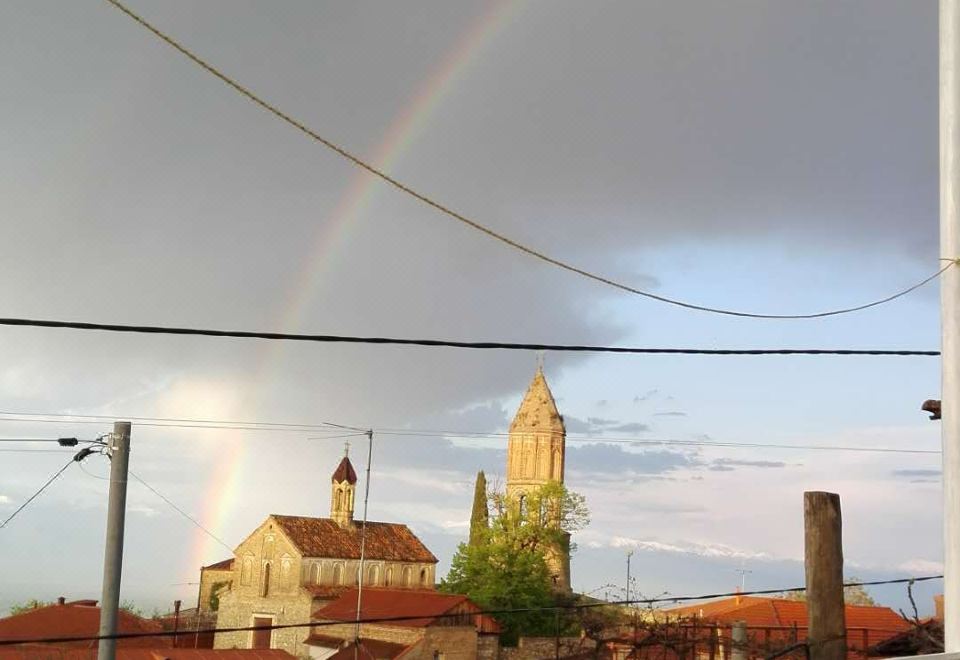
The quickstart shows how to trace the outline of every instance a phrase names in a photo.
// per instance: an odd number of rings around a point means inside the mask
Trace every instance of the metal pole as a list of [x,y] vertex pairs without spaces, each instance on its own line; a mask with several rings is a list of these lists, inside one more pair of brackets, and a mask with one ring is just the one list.
[[[960,652],[960,397],[960,308],[960,267],[946,269],[941,278],[942,385],[941,422],[943,458],[944,537],[944,624],[946,652]],[[960,0],[940,0],[939,11],[940,190],[940,258],[953,260],[960,257],[960,183],[960,55],[958,51],[960,35]]]
[[747,643],[747,634],[746,623],[743,621],[734,621],[731,627],[731,660],[747,660],[747,655],[746,651]]
[[633,549],[627,552],[626,559],[627,566],[626,577],[626,600],[629,607],[630,599],[630,584],[631,570],[630,572],[631,564],[631,558],[633,553]]
[[372,429],[367,431],[368,443],[368,456],[366,469],[364,503],[360,540],[360,556],[358,574],[358,588],[356,614],[354,654],[356,659],[359,653],[361,608],[362,597],[363,575],[365,556],[365,530],[367,519],[372,455],[373,437]]
[[[100,637],[116,635],[117,630],[117,616],[119,604],[121,576],[126,497],[131,426],[131,422],[115,422],[113,432],[108,438],[111,463],[103,579],[99,633]],[[98,650],[98,660],[115,660],[116,639],[100,639]]]

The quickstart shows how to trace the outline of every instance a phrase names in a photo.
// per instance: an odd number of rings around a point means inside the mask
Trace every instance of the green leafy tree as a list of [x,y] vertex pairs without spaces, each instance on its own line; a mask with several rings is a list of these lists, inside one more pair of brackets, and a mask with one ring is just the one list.
[[[844,602],[848,605],[875,606],[878,604],[862,585],[844,587]],[[802,591],[796,592],[786,592],[783,598],[796,601],[807,601],[806,592]],[[854,575],[844,580],[848,583],[855,583],[863,581]]]
[[220,581],[214,582],[211,588],[208,604],[211,611],[218,611],[221,593],[225,587],[226,587],[232,583],[228,580],[226,581]]
[[495,615],[502,628],[501,641],[506,645],[515,645],[520,635],[553,635],[557,625],[553,612],[536,608],[548,608],[557,604],[547,561],[547,553],[568,543],[568,533],[584,527],[590,518],[583,497],[566,490],[563,485],[555,482],[527,493],[522,502],[507,498],[502,492],[491,492],[488,497],[493,514],[487,527],[471,527],[471,543],[461,543],[452,561],[450,572],[440,585],[441,591],[464,594],[484,609],[499,610],[520,610],[529,608],[533,611],[508,612]]
[[471,512],[469,545],[476,545],[482,542],[485,534],[489,527],[489,513],[487,505],[487,488],[485,475],[483,471],[479,471],[476,480],[472,514]]
[[10,606],[9,610],[10,616],[15,615],[51,605],[51,602],[43,601],[36,599],[30,599],[20,603],[16,603]]

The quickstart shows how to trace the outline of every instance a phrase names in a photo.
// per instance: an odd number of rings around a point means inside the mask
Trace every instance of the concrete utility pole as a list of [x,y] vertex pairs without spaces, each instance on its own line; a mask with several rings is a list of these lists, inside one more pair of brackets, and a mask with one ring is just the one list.
[[806,590],[809,626],[808,631],[809,656],[811,660],[846,660],[846,633],[843,582],[842,521],[839,494],[824,492],[804,492],[805,557]]
[[[115,635],[117,631],[117,619],[120,591],[128,468],[131,422],[114,422],[114,432],[108,438],[109,453],[111,462],[106,536],[99,636]],[[100,639],[97,660],[115,660],[116,639]]]
[[745,621],[734,621],[731,627],[731,660],[747,660],[747,630]]
[[[945,652],[960,652],[960,266],[946,269],[941,278],[942,385],[941,402],[941,424],[943,459],[944,535],[944,609]],[[940,119],[940,258],[953,260],[960,256],[960,124],[960,0],[939,0],[939,87]]]

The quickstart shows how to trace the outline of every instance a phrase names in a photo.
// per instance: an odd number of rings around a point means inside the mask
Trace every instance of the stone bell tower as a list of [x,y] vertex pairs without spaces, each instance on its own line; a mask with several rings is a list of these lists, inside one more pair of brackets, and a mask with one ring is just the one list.
[[[552,481],[564,483],[565,443],[565,426],[543,373],[539,366],[509,429],[507,460],[507,474],[506,493],[523,511],[526,494]],[[564,533],[560,546],[547,551],[547,560],[556,590],[564,592],[570,592],[569,545],[569,534]]]
[[332,476],[331,509],[330,518],[342,528],[353,528],[354,499],[357,475],[349,459],[347,450]]

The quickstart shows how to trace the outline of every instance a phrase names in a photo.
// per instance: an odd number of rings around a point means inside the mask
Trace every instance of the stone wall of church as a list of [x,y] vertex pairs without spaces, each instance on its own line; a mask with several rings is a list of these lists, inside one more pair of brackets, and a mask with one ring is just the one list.
[[[234,591],[228,592],[221,597],[217,620],[217,628],[253,626],[255,618],[270,618],[272,625],[294,624],[309,621],[312,614],[313,597],[299,589],[296,594],[274,594],[268,597],[254,596],[244,596]],[[272,630],[270,644],[271,648],[281,649],[298,657],[305,657],[309,656],[308,647],[302,642],[309,635],[309,628],[298,628]],[[248,649],[252,647],[254,633],[250,631],[217,634],[214,639],[214,649]]]
[[[410,562],[396,562],[371,559],[364,559],[364,586],[392,587],[397,588],[417,588],[434,589],[436,576],[434,564]],[[301,564],[301,584],[305,585],[355,586],[357,582],[357,573],[359,566],[359,560],[347,560],[331,558],[304,558]]]
[[212,611],[210,603],[214,588],[221,590],[228,586],[232,581],[233,577],[233,573],[232,569],[213,569],[207,568],[201,570],[199,593],[199,603],[200,611],[204,613]]

